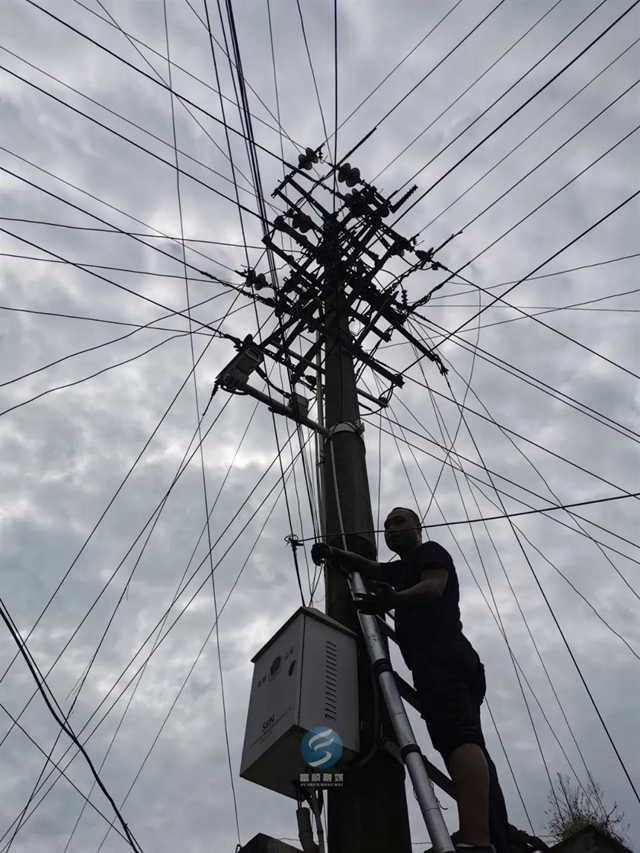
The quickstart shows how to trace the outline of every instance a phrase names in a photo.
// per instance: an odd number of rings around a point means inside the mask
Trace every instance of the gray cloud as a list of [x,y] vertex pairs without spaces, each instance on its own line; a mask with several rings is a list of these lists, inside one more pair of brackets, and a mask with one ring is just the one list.
[[[1,417],[3,494],[3,601],[26,636],[191,368],[189,337],[142,329],[124,340],[73,358],[2,388],[2,410],[168,342],[131,363],[23,406]],[[430,535],[451,550],[460,571],[464,628],[488,667],[488,699],[535,831],[544,834],[548,782],[507,648],[465,561],[491,604],[488,576],[511,647],[581,781],[587,774],[505,578],[506,571],[588,767],[631,821],[630,840],[637,843],[638,807],[510,526],[498,521],[483,525],[438,527]],[[279,491],[280,465],[274,466],[234,522],[230,521],[276,454],[271,416],[262,406],[256,413],[211,519],[218,607],[236,586],[218,622],[231,756],[243,842],[258,832],[295,838],[293,804],[237,778],[254,653],[297,607],[300,598],[285,535],[313,535],[302,468],[296,469],[303,528],[292,480],[288,487],[292,523],[280,498],[243,571],[239,574]],[[179,235],[175,170],[7,74],[3,75],[3,146],[120,210],[110,208],[7,153],[3,166],[126,231]],[[122,811],[146,851],[232,850],[237,842],[222,716],[222,697],[214,632]],[[174,162],[169,94],[22,0],[3,6],[3,46],[168,142],[163,144],[3,52],[5,66],[170,162]],[[638,421],[637,380],[553,332],[555,328],[636,373],[639,353],[633,313],[571,310],[540,316],[550,329],[525,318],[479,330],[481,349],[633,430]],[[28,643],[43,672],[51,666],[165,494],[197,426],[191,379]],[[71,724],[81,729],[169,607],[205,520],[198,455],[171,493],[75,706]],[[637,491],[636,443],[478,357],[466,405],[541,445],[626,490]],[[525,275],[632,193],[639,144],[633,135],[468,267],[463,274],[484,289]],[[189,570],[201,591],[151,658],[101,775],[118,802],[124,798],[214,622],[205,534]],[[535,549],[521,541],[634,781],[640,779],[640,766],[630,747],[637,739],[637,659]],[[504,3],[503,7],[390,116],[352,158],[364,175],[374,176],[553,4]],[[339,115],[345,118],[454,3],[378,2],[339,4]],[[400,222],[403,234],[417,233],[628,46],[638,34],[633,12],[508,125],[449,175]],[[447,246],[441,258],[452,270],[463,265],[635,127],[631,92]],[[162,239],[142,244],[124,236],[5,221],[4,228],[71,261],[160,273],[156,276],[97,269],[105,277],[178,311],[187,304],[178,244]],[[539,475],[494,424],[466,413],[481,459],[463,423],[456,438],[456,452],[514,482],[497,479],[509,512],[558,500],[568,503],[613,495],[616,489],[513,436]],[[421,235],[428,249],[458,231],[634,81],[639,55],[634,47]],[[597,4],[565,0],[379,178],[377,186],[390,193],[417,172]],[[75,267],[4,257],[2,305],[144,324],[166,312]],[[640,644],[633,594],[593,542],[554,521],[575,522],[561,512],[514,519],[520,529],[638,652]],[[127,334],[129,327],[0,310],[0,376],[6,382],[73,353]],[[298,144],[318,145],[322,128],[295,4],[271,3],[282,125]],[[492,8],[490,2],[463,3],[338,132],[338,156],[342,156]],[[421,193],[622,13],[625,3],[610,0],[529,76],[416,178]],[[505,299],[519,306],[560,306],[636,289],[636,259],[522,283]],[[142,549],[142,537],[49,677],[50,687],[66,711]],[[183,170],[233,200],[230,166],[206,133],[226,152],[224,128],[201,112],[202,128],[177,104],[178,147],[205,165],[180,157]],[[61,779],[15,838],[16,853],[63,850],[84,801]],[[185,175],[180,184],[187,236],[240,244],[242,235],[235,205]],[[637,252],[637,210],[629,205],[540,271],[541,275]],[[270,109],[276,111],[266,3],[235,7],[245,76]],[[24,807],[43,765],[44,755],[17,730],[2,744],[2,833]],[[208,36],[187,4],[168,3],[171,58],[210,86],[216,87]],[[219,490],[255,404],[239,397],[230,403],[204,445],[210,503]],[[333,11],[331,4],[301,3],[327,125],[334,129]],[[381,509],[413,499],[395,443],[371,416],[365,433],[374,501],[381,453]],[[104,228],[90,217],[5,174],[3,216]],[[495,492],[471,487],[447,467],[435,492],[447,522],[501,513]],[[636,560],[637,550],[605,531],[634,540],[638,523],[633,499],[577,509],[606,530],[580,522],[595,538]],[[121,33],[75,3],[58,3],[51,11],[152,75],[151,71]],[[159,2],[108,6],[124,30],[165,54],[163,7]],[[428,391],[409,380],[392,402],[392,420],[442,440]],[[450,281],[421,313],[451,331],[478,311],[478,294]],[[405,437],[437,458],[400,446],[422,512],[442,467],[443,452],[408,431]],[[236,283],[246,255],[240,248],[192,243],[186,259],[197,268]],[[230,341],[212,341],[197,369],[200,406],[206,405],[216,375],[234,352]],[[190,282],[191,303],[225,293],[193,314],[207,324],[224,315],[235,297],[215,282]],[[488,713],[485,732],[502,778],[513,823],[529,825]],[[572,772],[527,686],[523,687],[550,771]],[[16,716],[35,689],[24,664],[17,662],[3,683],[2,703]],[[20,721],[35,741],[48,751],[58,730],[38,697]],[[175,68],[173,87],[218,118],[218,94]],[[96,850],[107,824],[87,808],[68,851]],[[87,743],[94,761],[102,761],[134,685]],[[256,333],[256,314],[247,307],[226,320],[222,329],[238,337]],[[472,357],[452,338],[441,351],[465,380],[470,376]],[[384,362],[401,371],[416,357],[408,345],[379,350]],[[259,153],[266,196],[282,177],[281,163]],[[425,271],[408,282],[409,298],[421,298],[441,277]],[[637,563],[607,551],[626,582],[637,590]],[[3,252],[48,258],[46,253],[3,234]],[[254,120],[256,141],[279,155],[279,134]],[[452,437],[461,416],[455,404],[435,397]],[[67,771],[87,794],[93,780],[80,758]],[[479,318],[486,325],[517,316],[499,302]],[[428,361],[422,364],[430,386],[448,397],[451,392]],[[589,307],[638,309],[636,293]],[[217,51],[223,93],[233,99],[227,60]],[[246,240],[260,245],[259,219],[246,214]],[[427,838],[409,791],[413,839]],[[243,141],[232,136],[234,159],[249,174]],[[417,713],[410,712],[421,742],[439,766]],[[466,385],[452,370],[449,376],[456,401],[463,401]],[[0,652],[5,669],[15,650],[5,632]],[[221,392],[211,404],[205,428],[227,400]],[[250,92],[255,118],[275,122]],[[455,806],[443,796],[448,825],[456,827]],[[140,47],[164,78],[167,63]],[[160,324],[187,332],[187,320],[175,317]],[[239,129],[237,108],[225,102],[227,121]],[[464,470],[488,483],[483,468],[464,462]],[[475,321],[460,335],[472,346],[477,334]],[[108,803],[94,792],[93,803],[112,819]],[[112,696],[116,697],[144,659],[142,655]],[[123,849],[112,831],[103,851]],[[278,438],[283,445],[290,426],[278,419]],[[294,162],[298,152],[284,139],[285,159]],[[196,359],[210,338],[194,337]],[[426,524],[444,520],[433,503]],[[215,36],[222,39],[216,10],[210,4]],[[0,715],[0,735],[10,728],[6,715]],[[189,596],[172,609],[171,624]],[[68,748],[63,736],[53,758]]]

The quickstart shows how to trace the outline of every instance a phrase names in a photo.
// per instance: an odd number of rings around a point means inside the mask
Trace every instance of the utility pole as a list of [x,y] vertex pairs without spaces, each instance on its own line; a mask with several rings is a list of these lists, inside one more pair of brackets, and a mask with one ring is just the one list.
[[[337,268],[328,272],[327,283],[330,295],[325,304],[327,329],[337,339],[326,344],[325,425],[329,430],[331,446],[324,455],[327,544],[340,548],[345,547],[339,531],[362,531],[345,535],[347,548],[369,559],[376,559],[374,527],[353,360],[341,344],[349,339],[349,314]],[[330,853],[389,853],[412,853],[405,789],[405,772],[400,759],[374,743],[382,736],[393,737],[383,700],[373,694],[378,688],[371,676],[371,665],[361,639],[359,645],[359,702],[363,753],[371,756],[364,766],[344,772],[344,788],[328,790],[328,841]],[[346,579],[331,567],[325,571],[326,613],[360,635],[361,631]]]
[[[415,248],[416,240],[403,237],[385,222],[418,187],[413,187],[394,203],[360,178],[359,170],[346,163],[332,165],[323,179],[304,174],[321,160],[321,151],[308,148],[299,157],[299,167],[286,176],[273,194],[286,204],[286,213],[275,218],[272,232],[263,238],[266,248],[284,260],[291,273],[280,283],[267,281],[266,276],[251,269],[240,272],[245,284],[233,288],[275,310],[279,327],[258,343],[251,336],[235,344],[240,352],[220,374],[216,384],[229,392],[241,391],[267,403],[273,411],[316,429],[324,439],[323,515],[322,530],[328,544],[377,559],[360,410],[361,400],[371,411],[386,407],[395,389],[403,385],[403,377],[382,362],[365,339],[375,334],[378,343],[391,340],[393,330],[399,332],[445,373],[440,357],[403,327],[412,310],[402,283],[415,271],[441,268],[434,256],[443,245],[425,252]],[[358,681],[362,758],[344,771],[343,788],[328,788],[328,853],[412,853],[405,789],[406,736],[402,754],[395,742],[392,725],[373,672],[348,583],[337,571],[326,571],[326,613],[359,635]],[[274,384],[260,366],[267,356],[287,368],[289,389],[278,389],[286,402],[273,399]],[[387,383],[387,390],[378,398],[357,386],[355,363],[368,368]],[[313,424],[308,417],[308,403],[295,388],[304,384],[317,397],[318,411],[324,406],[324,424]],[[376,275],[407,252],[413,256],[383,289],[377,282]],[[254,370],[270,384],[269,397],[246,382]],[[320,203],[312,190],[319,186],[333,194],[333,213]],[[277,231],[287,235],[298,248],[295,255],[273,240]],[[338,183],[361,188],[345,193],[329,186],[337,172]],[[293,343],[314,340],[303,355],[297,352]],[[350,332],[354,319],[361,325],[356,336]],[[274,296],[256,293],[271,288]]]

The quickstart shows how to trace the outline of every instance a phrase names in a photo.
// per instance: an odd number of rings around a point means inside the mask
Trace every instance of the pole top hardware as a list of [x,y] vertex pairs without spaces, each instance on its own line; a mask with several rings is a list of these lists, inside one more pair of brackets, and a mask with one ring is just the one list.
[[304,153],[300,153],[298,156],[299,169],[311,170],[313,165],[318,163],[321,158],[321,152],[322,146],[317,151],[309,147],[306,148]]
[[264,273],[257,273],[255,269],[249,268],[245,271],[237,272],[246,279],[247,284],[252,285],[255,290],[259,291],[269,286],[269,284]]
[[348,187],[353,187],[361,181],[360,170],[356,167],[352,167],[347,161],[338,168],[338,181],[346,183]]

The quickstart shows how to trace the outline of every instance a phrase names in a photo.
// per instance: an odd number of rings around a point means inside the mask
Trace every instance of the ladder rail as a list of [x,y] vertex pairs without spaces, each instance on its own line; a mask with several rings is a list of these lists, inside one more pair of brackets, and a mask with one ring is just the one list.
[[[408,771],[435,853],[454,853],[455,848],[453,844],[427,771],[424,757],[416,739],[400,693],[396,679],[376,616],[358,612],[364,640],[379,687],[387,708],[400,750],[402,760]],[[366,593],[366,589],[359,573],[352,572],[348,579],[352,595]]]
[[[396,678],[376,616],[357,612],[364,641],[379,688],[387,708],[400,751],[401,758],[409,773],[417,800],[435,853],[455,853],[455,849],[428,774],[423,755],[416,739],[405,707],[396,682]],[[338,488],[334,446],[332,441],[326,439],[324,447],[328,446],[332,470],[334,491],[344,549],[348,551]],[[346,573],[352,598],[367,591],[359,572]]]

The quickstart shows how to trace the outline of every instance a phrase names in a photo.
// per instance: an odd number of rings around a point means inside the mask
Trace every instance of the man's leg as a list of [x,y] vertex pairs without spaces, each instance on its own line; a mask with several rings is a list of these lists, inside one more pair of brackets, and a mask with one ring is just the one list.
[[478,679],[474,677],[475,653],[461,644],[443,644],[426,650],[413,670],[414,682],[421,705],[421,710],[434,746],[442,755],[452,777],[458,808],[460,828],[457,843],[483,847],[490,846],[489,798],[490,776],[480,724],[480,704]]
[[457,800],[460,826],[457,843],[478,846],[493,845],[497,853],[509,853],[507,813],[495,766],[487,752],[481,727],[480,710],[486,689],[484,670],[476,653],[466,648],[458,649],[440,646],[429,650],[417,660],[414,672],[414,683],[420,699],[422,715],[426,722],[434,746],[441,754],[451,774]]
[[496,769],[492,760],[485,749],[485,754],[489,772],[489,822],[491,842],[498,853],[509,853],[510,849],[509,844],[508,816],[504,797],[500,786]]
[[490,774],[488,763],[482,748],[477,743],[466,743],[456,748],[451,754],[448,761],[448,768],[451,775],[457,802],[460,826],[458,843],[465,843],[480,846],[490,845],[489,806]]

